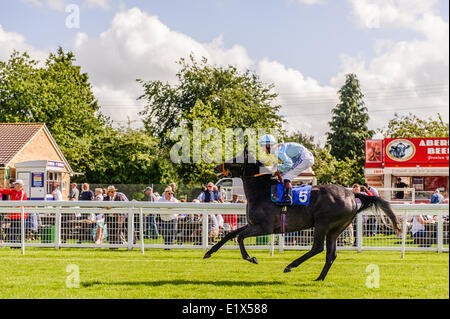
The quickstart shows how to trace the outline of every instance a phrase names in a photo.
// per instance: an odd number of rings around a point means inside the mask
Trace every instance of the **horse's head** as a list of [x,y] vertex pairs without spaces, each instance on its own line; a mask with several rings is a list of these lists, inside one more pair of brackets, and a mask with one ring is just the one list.
[[264,165],[260,161],[256,160],[254,156],[250,154],[247,147],[245,147],[243,153],[235,157],[220,164],[215,167],[215,173],[218,175],[238,177],[248,177],[253,176],[260,173],[260,167]]

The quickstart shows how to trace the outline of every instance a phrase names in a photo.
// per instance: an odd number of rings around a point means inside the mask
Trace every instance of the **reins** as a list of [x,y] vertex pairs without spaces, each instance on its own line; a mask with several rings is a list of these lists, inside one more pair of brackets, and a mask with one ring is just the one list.
[[260,174],[255,174],[251,177],[258,177],[263,175],[267,175],[271,173],[258,173]]

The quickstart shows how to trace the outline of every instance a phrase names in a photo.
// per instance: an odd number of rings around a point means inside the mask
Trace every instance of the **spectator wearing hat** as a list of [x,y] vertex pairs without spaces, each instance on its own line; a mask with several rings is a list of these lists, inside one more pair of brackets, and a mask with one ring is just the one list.
[[[126,243],[124,239],[125,238],[124,233],[122,229],[125,222],[125,214],[111,213],[113,214],[107,214],[105,218],[105,222],[107,226],[109,233],[109,244],[124,244]],[[107,195],[103,201],[128,201],[126,195],[120,192],[113,186],[108,186],[107,191]]]
[[[178,214],[160,214],[161,222],[162,235],[164,239],[164,245],[173,245],[174,243],[176,233],[177,229],[177,220]],[[179,202],[174,196],[173,189],[169,186],[165,190],[162,197],[160,198],[158,202]],[[166,250],[170,250],[167,247]]]
[[[9,213],[8,218],[10,219],[11,223],[10,227],[7,233],[6,240],[7,242],[16,243],[20,242],[21,232],[21,213]],[[0,188],[0,194],[10,195],[10,201],[27,201],[27,195],[23,187],[24,183],[23,180],[16,180],[13,184],[13,189],[6,189]],[[28,215],[29,214],[25,213],[23,218],[27,219]]]
[[[154,214],[147,214],[144,219],[144,228],[145,230],[144,234],[144,238],[158,239],[159,236],[158,229],[156,221],[156,218]],[[157,201],[157,197],[153,194],[153,188],[149,186],[145,188],[144,192],[147,198],[147,201],[151,202],[155,202]]]

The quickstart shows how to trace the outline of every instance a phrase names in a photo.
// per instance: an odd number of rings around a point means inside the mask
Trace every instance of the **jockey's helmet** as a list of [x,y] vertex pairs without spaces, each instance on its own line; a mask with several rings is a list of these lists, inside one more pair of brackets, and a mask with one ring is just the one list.
[[268,134],[265,134],[259,139],[258,144],[262,146],[269,145],[274,145],[276,144],[276,140],[275,139],[272,135]]

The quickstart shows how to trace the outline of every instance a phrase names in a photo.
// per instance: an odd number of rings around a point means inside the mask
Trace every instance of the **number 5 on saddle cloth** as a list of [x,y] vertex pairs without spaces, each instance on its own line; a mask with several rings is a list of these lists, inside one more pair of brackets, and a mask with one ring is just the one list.
[[[310,194],[312,186],[310,185],[304,185],[300,186],[294,186],[292,189],[293,201],[293,205],[309,205],[310,201]],[[271,200],[275,203],[280,204],[284,202],[284,183],[279,183],[277,184],[271,185]]]

